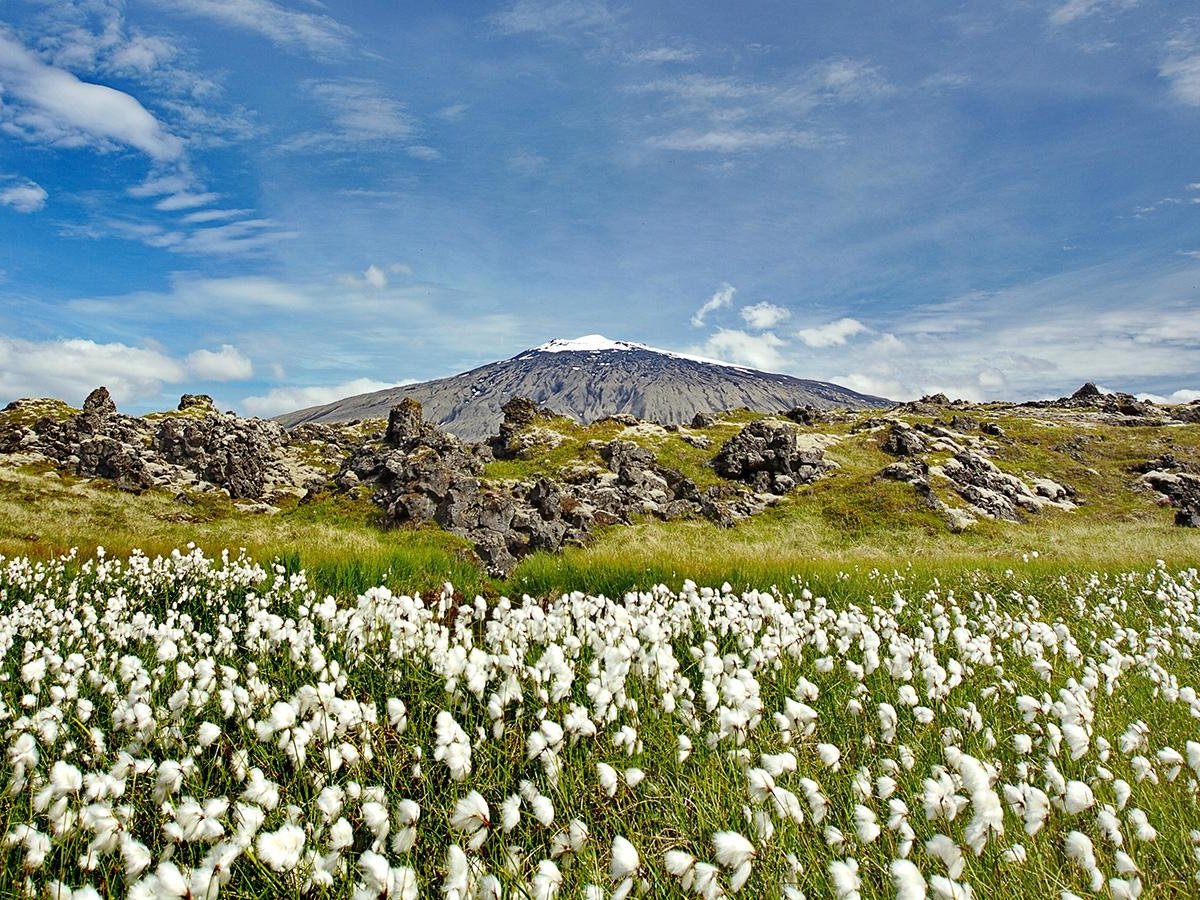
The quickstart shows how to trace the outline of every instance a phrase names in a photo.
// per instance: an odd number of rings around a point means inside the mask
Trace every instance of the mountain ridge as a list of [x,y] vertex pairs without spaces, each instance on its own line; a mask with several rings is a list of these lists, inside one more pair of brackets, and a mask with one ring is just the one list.
[[570,339],[556,339],[501,360],[453,376],[358,395],[276,416],[274,420],[290,428],[304,423],[337,422],[382,417],[405,396],[420,401],[429,421],[465,440],[480,441],[495,433],[503,419],[501,405],[519,395],[586,424],[606,416],[628,414],[664,424],[686,424],[697,413],[711,413],[742,407],[778,413],[798,406],[864,408],[891,406],[890,400],[857,392],[836,384],[765,371],[596,335]]

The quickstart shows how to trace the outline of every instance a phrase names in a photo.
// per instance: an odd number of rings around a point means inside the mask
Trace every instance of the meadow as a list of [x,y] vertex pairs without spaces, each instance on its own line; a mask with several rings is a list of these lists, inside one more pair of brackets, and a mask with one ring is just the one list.
[[303,572],[192,548],[162,556],[9,558],[0,562],[3,882],[32,896],[60,897],[722,897],[1193,896],[1200,888],[1199,573],[1160,562],[1122,572],[1054,573],[1030,555],[1000,570],[968,569],[942,575],[909,566],[824,572],[753,591],[684,581],[615,595],[470,596],[448,584],[420,595],[377,586],[358,593],[316,591]]
[[[122,492],[30,460],[0,467],[0,881],[5,893],[67,900],[100,897],[789,897],[1180,897],[1200,894],[1200,618],[1197,538],[1134,483],[1133,466],[1166,451],[1195,456],[1199,430],[1092,426],[1082,446],[1063,422],[996,414],[1005,432],[993,456],[1008,471],[1070,482],[1083,505],[954,531],[906,485],[875,477],[890,458],[851,422],[822,425],[837,472],[729,530],[705,521],[640,521],[599,531],[587,545],[525,558],[507,579],[487,578],[464,540],[434,529],[389,528],[367,493],[316,492],[269,515],[243,509],[219,492]],[[660,429],[550,422],[550,445],[488,467],[491,479],[557,476],[593,453],[589,441],[630,436],[703,485],[710,456],[747,418],[734,413],[702,432],[713,444],[704,450]]]

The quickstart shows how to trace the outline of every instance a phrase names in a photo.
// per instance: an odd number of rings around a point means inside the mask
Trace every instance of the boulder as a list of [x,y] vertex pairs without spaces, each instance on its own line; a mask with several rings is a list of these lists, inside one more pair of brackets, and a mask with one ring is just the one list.
[[390,445],[397,446],[406,441],[419,438],[422,432],[423,424],[422,404],[411,398],[407,397],[402,399],[400,403],[392,407],[389,413],[388,422],[385,437],[385,442]]
[[1164,502],[1168,503],[1176,509],[1174,524],[1183,527],[1200,527],[1200,476],[1187,471],[1152,470],[1142,475],[1138,480],[1139,485],[1150,489],[1162,496]]
[[910,426],[902,422],[897,421],[892,423],[889,431],[880,446],[883,451],[899,457],[917,457],[929,451],[929,444],[920,433]]
[[803,446],[798,429],[791,423],[765,419],[750,423],[722,446],[712,461],[713,469],[722,477],[747,484],[761,492],[783,494],[799,484],[807,484],[817,480],[835,466],[825,459],[822,450]]
[[211,396],[204,394],[184,394],[181,397],[177,407],[177,411],[190,411],[199,414],[203,414],[211,412],[217,412],[215,404]]

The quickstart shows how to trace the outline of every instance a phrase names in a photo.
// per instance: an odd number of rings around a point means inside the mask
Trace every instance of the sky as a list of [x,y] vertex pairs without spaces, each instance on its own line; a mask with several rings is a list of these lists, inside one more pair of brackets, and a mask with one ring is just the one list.
[[380,0],[0,0],[0,400],[51,395],[76,403],[101,383],[128,412],[171,408],[181,393],[209,392],[222,407],[264,417],[374,389],[453,374],[554,339],[596,333],[906,399],[939,391],[973,400],[1058,397],[1085,382],[1179,402],[1200,397],[1200,6],[1148,0],[848,0],[407,2]]

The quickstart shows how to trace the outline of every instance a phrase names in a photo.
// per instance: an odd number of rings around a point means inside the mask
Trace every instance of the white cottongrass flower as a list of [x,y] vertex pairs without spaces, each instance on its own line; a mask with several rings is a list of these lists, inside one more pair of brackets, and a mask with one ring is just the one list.
[[712,840],[717,862],[731,872],[730,881],[730,892],[735,893],[741,890],[751,873],[752,862],[756,854],[755,846],[741,834],[733,831],[723,831],[714,833]]
[[858,874],[859,866],[855,858],[833,860],[827,865],[835,896],[840,900],[860,900],[861,879]]
[[276,872],[288,872],[296,868],[299,864],[305,844],[306,837],[303,829],[297,825],[285,824],[275,831],[259,833],[256,840],[256,849],[259,859]]
[[896,893],[897,900],[924,900],[927,892],[924,878],[915,864],[905,859],[894,859],[889,866],[889,870]]
[[624,900],[632,890],[634,885],[634,877],[640,866],[640,860],[637,850],[625,837],[619,835],[614,838],[611,851],[610,870],[610,877],[617,886],[613,895],[613,900]]
[[1104,883],[1104,878],[1097,865],[1093,845],[1089,837],[1081,832],[1074,830],[1067,835],[1064,842],[1064,849],[1067,857],[1087,874],[1090,880],[1090,889],[1094,892],[1100,891]]
[[454,830],[466,833],[468,841],[468,848],[474,851],[479,849],[486,839],[491,825],[488,803],[478,791],[473,790],[458,800],[450,817],[450,827]]

